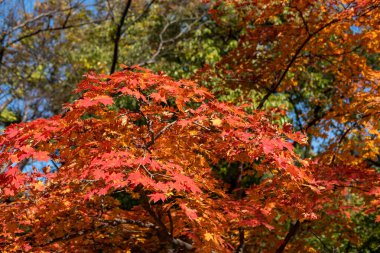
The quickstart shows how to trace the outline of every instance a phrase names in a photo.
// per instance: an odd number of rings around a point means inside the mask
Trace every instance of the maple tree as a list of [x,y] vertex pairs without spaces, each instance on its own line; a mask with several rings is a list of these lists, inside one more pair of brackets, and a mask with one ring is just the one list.
[[[247,91],[256,91],[255,108],[264,108],[269,100],[280,100],[280,104],[290,104],[287,109],[296,114],[296,124],[300,130],[307,132],[310,137],[318,137],[328,140],[327,148],[335,154],[335,159],[347,160],[360,163],[364,159],[376,163],[379,152],[378,112],[379,108],[379,67],[375,60],[371,62],[369,58],[378,59],[379,49],[378,37],[379,33],[380,1],[347,1],[316,1],[294,0],[272,1],[232,0],[218,3],[212,11],[216,19],[231,10],[231,5],[235,15],[239,16],[243,32],[237,47],[222,59],[215,68],[207,67],[200,71],[209,82],[215,79],[229,87],[239,87]],[[357,139],[363,140],[363,145],[359,147]],[[328,137],[329,132],[335,132]]]
[[[120,249],[159,251],[192,250],[207,252],[214,250],[231,251],[239,247],[245,233],[264,233],[282,228],[278,225],[289,217],[304,220],[316,220],[322,211],[345,212],[335,205],[341,194],[334,187],[354,186],[363,188],[359,181],[378,176],[375,171],[343,167],[320,166],[313,161],[302,160],[294,151],[289,139],[305,145],[306,137],[298,132],[294,133],[290,125],[278,126],[272,124],[268,115],[262,111],[247,112],[243,106],[236,106],[216,101],[208,91],[187,80],[175,81],[161,74],[155,74],[143,69],[126,67],[124,71],[108,75],[88,74],[75,91],[82,93],[82,98],[65,106],[66,112],[48,119],[41,119],[8,127],[0,138],[2,164],[8,164],[1,176],[1,230],[0,245],[7,251],[25,250],[44,251],[63,249],[116,250]],[[227,187],[212,168],[222,161],[244,165],[244,174],[262,176],[261,182],[244,189],[244,197],[226,191]],[[18,169],[18,164],[27,159],[38,161],[51,161],[50,165],[24,173]],[[282,242],[268,236],[274,244],[267,248],[278,247]],[[371,189],[374,185],[366,184],[363,189]]]
[[[236,49],[225,55],[216,66],[206,66],[193,79],[218,91],[216,97],[193,81],[172,79],[139,67],[120,66],[125,70],[108,75],[88,73],[75,92],[80,99],[64,106],[64,113],[48,118],[9,126],[0,137],[0,221],[1,225],[0,246],[6,252],[22,251],[41,252],[61,251],[202,252],[305,252],[372,249],[370,238],[364,241],[351,231],[359,214],[369,218],[369,222],[380,221],[378,210],[380,192],[378,167],[379,151],[379,74],[375,59],[379,49],[377,41],[379,34],[379,1],[302,1],[233,0],[212,2],[210,13],[223,30],[242,31]],[[317,155],[313,154],[306,136],[311,140],[321,138],[326,141]],[[284,118],[291,110],[294,115],[295,128],[305,133],[295,132],[292,125],[284,123]],[[223,86],[243,89],[242,95],[224,94]],[[182,34],[169,24],[168,30],[160,30],[175,35]],[[179,46],[189,49],[203,47],[190,42]],[[121,5],[133,12],[133,2],[127,1]],[[240,101],[240,107],[217,99]],[[169,65],[170,74],[177,73],[177,66]],[[126,38],[114,38],[115,47]],[[158,60],[153,69],[162,68]],[[165,39],[160,35],[159,49]],[[194,59],[191,54],[184,59]]]
[[[198,80],[208,85],[217,85],[224,84],[228,93],[235,92],[234,100],[238,102],[252,97],[253,107],[258,109],[263,108],[281,107],[286,110],[298,130],[305,132],[314,146],[298,147],[304,157],[312,157],[316,155],[328,165],[358,166],[364,170],[369,167],[379,170],[379,79],[380,75],[378,62],[379,50],[379,1],[311,1],[297,0],[271,1],[233,0],[229,1],[217,1],[212,13],[221,25],[224,21],[221,17],[231,15],[238,16],[242,31],[237,48],[227,55],[215,66],[207,66],[199,71]],[[320,245],[320,250],[350,249],[359,251],[370,250],[378,250],[378,245],[371,249],[363,248],[369,241],[347,236],[353,224],[341,221],[330,223],[325,220],[319,224],[315,222],[299,226],[294,230],[290,227],[288,235],[298,235],[299,244],[306,244],[300,238],[314,236]],[[375,200],[368,205],[368,209],[377,209],[379,202]],[[369,190],[378,196],[378,189]],[[343,228],[337,232],[336,223]],[[339,235],[339,239],[333,238],[334,233]],[[232,86],[239,92],[231,91]],[[361,183],[371,183],[370,179]],[[346,240],[342,247],[341,239]]]

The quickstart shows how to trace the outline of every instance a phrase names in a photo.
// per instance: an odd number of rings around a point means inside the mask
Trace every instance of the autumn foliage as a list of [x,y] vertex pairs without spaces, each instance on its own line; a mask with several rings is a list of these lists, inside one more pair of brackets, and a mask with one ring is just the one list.
[[[328,195],[340,195],[334,187],[354,184],[355,180],[364,180],[376,176],[373,171],[359,171],[355,168],[322,166],[313,161],[306,161],[297,156],[289,139],[305,144],[306,140],[302,134],[293,132],[289,125],[277,126],[270,123],[269,116],[260,110],[248,114],[243,108],[216,101],[208,91],[187,80],[175,81],[165,76],[137,68],[108,75],[88,74],[76,91],[83,93],[81,99],[65,106],[66,114],[9,127],[1,137],[1,161],[8,167],[1,177],[2,192],[1,212],[2,226],[1,243],[3,248],[10,251],[19,250],[45,251],[63,249],[114,250],[123,249],[157,251],[167,249],[193,249],[203,252],[214,250],[232,251],[238,242],[237,231],[242,228],[254,234],[273,230],[285,219],[316,220],[332,199]],[[243,196],[225,192],[227,187],[212,168],[222,161],[241,164],[244,168],[244,174],[266,175],[261,183],[247,188]],[[22,174],[17,165],[26,159],[37,161],[52,161],[55,166],[48,165],[39,170],[34,169]],[[129,206],[120,205],[118,198],[123,197]],[[335,209],[332,204],[330,212],[345,212],[340,209]]]
[[[175,80],[165,75],[136,66],[121,66],[124,70],[108,75],[89,72],[75,90],[79,99],[64,105],[64,113],[49,118],[11,125],[0,136],[0,248],[5,252],[251,252],[258,249],[262,252],[316,252],[309,239],[320,233],[332,237],[339,231],[342,240],[358,240],[347,232],[353,224],[351,217],[357,214],[378,215],[380,191],[379,173],[367,161],[378,156],[379,130],[378,72],[366,65],[364,56],[350,50],[356,38],[371,52],[378,52],[378,46],[366,37],[376,33],[374,22],[360,33],[346,35],[340,32],[351,28],[351,21],[361,28],[369,13],[379,7],[375,1],[357,1],[345,10],[326,11],[319,14],[315,11],[325,1],[294,1],[292,6],[286,1],[228,1],[239,16],[245,32],[238,47],[227,55],[215,68],[207,67],[195,78],[209,83],[223,76],[222,85],[252,84],[251,88],[263,93],[255,110],[250,103],[236,104],[221,102],[205,88],[191,80]],[[303,106],[311,108],[303,116],[313,119],[298,131],[288,123],[275,123],[287,113],[281,108],[263,109],[270,96],[278,92],[293,94],[309,94],[315,88],[305,85],[306,73],[326,71],[331,79],[332,93],[309,101]],[[342,135],[336,135],[321,156],[313,157],[299,154],[296,149],[309,145],[307,135],[320,137],[337,122],[345,128]],[[328,100],[331,106],[323,113],[315,113],[325,105]],[[362,61],[361,68],[354,69],[354,59]],[[331,64],[314,60],[323,55]],[[348,64],[337,69],[337,62],[341,60]],[[334,51],[336,55],[325,56],[325,51]],[[218,3],[212,13],[218,18]]]
[[243,34],[240,38],[238,46],[221,60],[215,68],[205,67],[200,73],[204,79],[211,80],[215,79],[229,87],[238,87],[248,92],[256,90],[262,97],[256,101],[256,108],[262,108],[277,94],[282,94],[288,98],[281,103],[290,103],[301,129],[312,136],[329,140],[327,144],[328,156],[334,153],[334,159],[355,164],[365,161],[376,161],[379,153],[380,140],[379,127],[379,86],[380,72],[378,67],[380,48],[379,38],[380,0],[334,1],[283,0],[279,1],[255,0],[228,0],[227,4],[220,0],[212,13],[219,20],[227,10],[225,6],[231,6],[239,18]]

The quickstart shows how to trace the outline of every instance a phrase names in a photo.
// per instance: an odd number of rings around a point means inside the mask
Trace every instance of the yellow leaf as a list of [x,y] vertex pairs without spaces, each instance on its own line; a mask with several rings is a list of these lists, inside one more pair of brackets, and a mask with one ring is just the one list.
[[44,189],[44,183],[40,181],[38,181],[34,186],[37,191],[40,191]]
[[222,122],[222,120],[218,118],[211,120],[212,124],[217,127],[221,126]]
[[136,199],[140,198],[140,194],[138,193],[132,192],[131,195],[132,198]]
[[64,189],[66,190],[62,190],[62,193],[67,193],[71,192],[71,189],[69,188]]
[[207,242],[208,241],[215,239],[214,238],[213,234],[212,234],[208,232],[207,231],[204,235]]
[[194,131],[191,131],[189,132],[191,136],[194,136],[198,134],[198,131],[192,130]]

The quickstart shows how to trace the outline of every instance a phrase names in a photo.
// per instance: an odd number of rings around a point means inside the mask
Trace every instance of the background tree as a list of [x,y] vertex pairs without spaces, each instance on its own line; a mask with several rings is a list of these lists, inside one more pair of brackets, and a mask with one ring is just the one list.
[[121,1],[117,0],[77,1],[29,1],[15,0],[0,3],[0,13],[4,21],[1,28],[1,75],[2,98],[0,99],[3,125],[16,121],[22,121],[49,116],[59,112],[62,103],[72,100],[72,90],[86,72],[93,70],[108,73],[118,67],[118,63],[137,64],[147,66],[155,70],[165,70],[171,75],[178,78],[190,75],[206,63],[212,64],[219,60],[220,56],[233,46],[226,47],[225,43],[235,39],[232,31],[226,33],[224,29],[218,27],[208,14],[209,5],[198,1]]
[[[378,18],[380,14],[378,1],[229,1],[215,7],[215,11],[219,16],[230,9],[229,3],[233,5],[242,22],[243,35],[240,39],[238,47],[222,60],[215,69],[206,73],[208,80],[216,78],[229,86],[238,86],[247,91],[255,91],[262,98],[256,102],[256,108],[262,108],[271,97],[281,100],[281,104],[289,106],[299,129],[310,133],[310,138],[324,137],[326,149],[334,150],[336,159],[341,155],[345,157],[350,156],[351,160],[377,159],[379,139],[376,133],[378,129],[378,93],[379,65],[372,59],[378,59],[379,44],[370,39],[377,38],[379,30]],[[368,147],[364,148],[340,144],[356,133],[360,135]],[[373,136],[366,133],[369,128],[363,125],[371,125]],[[354,149],[362,154],[352,155]],[[354,140],[355,145],[361,143]],[[339,148],[345,147],[346,152]],[[325,138],[327,133],[331,138]]]
[[[360,165],[364,172],[369,166],[378,168],[379,150],[379,120],[378,107],[379,81],[378,62],[379,44],[370,39],[379,37],[379,28],[377,20],[379,16],[379,1],[227,1],[217,3],[213,11],[215,18],[225,15],[238,15],[241,21],[242,33],[238,46],[231,52],[214,68],[202,68],[200,80],[205,79],[207,84],[224,83],[229,94],[229,87],[235,87],[249,96],[253,98],[254,108],[276,107],[280,104],[288,110],[287,119],[293,121],[295,126],[308,134],[311,145],[301,150],[304,157],[314,156],[318,153],[320,158],[331,164],[351,164]],[[330,234],[322,234],[329,227],[324,224],[318,234],[306,233],[314,237],[322,251],[340,248],[346,250],[362,249],[360,244],[365,244],[366,239],[342,243],[342,231],[353,231],[339,222],[344,229],[339,228],[333,223]],[[295,235],[290,225],[289,234]],[[377,202],[373,202],[372,208],[376,208]],[[311,229],[311,225],[306,225],[307,230]]]

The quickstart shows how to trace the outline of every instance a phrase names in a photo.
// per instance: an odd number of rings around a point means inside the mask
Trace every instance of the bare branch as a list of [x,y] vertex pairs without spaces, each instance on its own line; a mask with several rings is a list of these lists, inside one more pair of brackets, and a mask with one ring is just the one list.
[[172,21],[167,23],[163,28],[160,33],[159,36],[160,41],[158,46],[154,54],[147,60],[136,65],[141,66],[143,66],[156,62],[156,58],[160,55],[162,50],[164,46],[170,42],[172,43],[174,42],[190,31],[192,27],[201,21],[202,19],[206,14],[203,14],[202,16],[195,19],[193,18],[187,20],[193,20],[193,22],[189,24],[188,24],[186,29],[183,29],[173,37],[168,39],[164,39],[164,35],[167,31],[170,26],[176,23],[183,21],[185,21],[185,19]]
[[333,250],[329,249],[326,245],[314,232],[310,230],[309,232],[313,234],[318,240],[322,245],[328,252],[335,252]]
[[37,35],[37,34],[49,31],[54,31],[63,30],[67,29],[80,27],[91,24],[91,23],[95,23],[100,22],[105,20],[103,19],[99,20],[95,20],[88,22],[70,25],[61,26],[57,27],[49,27],[37,30],[32,32],[28,34],[23,35],[13,40],[6,45],[6,47],[8,47],[23,40],[24,39]]
[[153,137],[145,146],[146,150],[147,149],[154,144],[155,141],[164,133],[173,125],[177,122],[175,121],[172,122],[163,127],[158,133],[153,135]]
[[175,245],[185,248],[187,250],[192,250],[195,248],[192,245],[179,239],[173,238],[172,243]]
[[148,222],[146,223],[141,221],[129,219],[115,218],[117,219],[109,220],[100,220],[103,222],[112,223],[113,225],[122,224],[128,224],[137,225],[141,227],[150,228],[155,228],[156,230],[157,226],[155,224]]
[[154,136],[154,140],[158,139],[161,135],[167,131],[170,127],[176,123],[176,121],[174,121],[168,124],[164,127]]
[[148,3],[147,3],[144,9],[140,15],[134,20],[133,20],[132,24],[133,24],[140,21],[144,16],[146,16],[150,9],[150,8],[152,5],[156,0],[152,0]]
[[294,6],[290,6],[290,8],[292,8],[296,9],[296,10],[299,14],[301,18],[304,25],[304,27],[307,33],[310,35],[310,31],[307,23],[304,17],[302,12],[298,7]]
[[113,9],[109,0],[105,1],[107,2],[107,7],[109,10],[109,14],[111,17],[111,19],[112,23],[113,23],[117,22],[115,20],[115,16],[113,10]]
[[[344,140],[351,130],[355,128],[358,124],[357,122],[354,122],[354,124],[347,128],[343,133],[338,141],[336,148],[340,148],[339,147],[341,144],[343,140]],[[331,164],[334,163],[336,156],[335,152],[331,159]],[[337,151],[338,153],[338,150]]]
[[5,101],[3,103],[0,107],[0,114],[4,111],[9,104],[13,101],[13,98],[11,97],[9,98]]
[[146,165],[141,165],[142,168],[143,166],[143,168],[148,174],[151,178],[154,178],[154,175],[144,166]]
[[122,35],[122,28],[127,15],[131,5],[132,0],[128,0],[128,1],[126,4],[119,22],[117,25],[117,28],[114,40],[114,48],[112,61],[111,65],[110,74],[114,73],[116,68],[116,65],[118,61],[119,45],[120,39]]
[[71,11],[79,6],[79,4],[75,5],[70,7],[71,8],[61,9],[55,10],[43,13],[40,14],[15,26],[13,27],[5,33],[7,35],[19,29],[23,28],[29,24],[37,21],[43,18],[48,17],[61,12]]
[[55,159],[51,159],[51,161],[54,167],[56,168],[57,172],[59,171],[59,167],[58,164],[53,160]]
[[195,121],[195,122],[192,123],[208,131],[213,131],[211,129],[207,127],[202,125],[199,123]]

